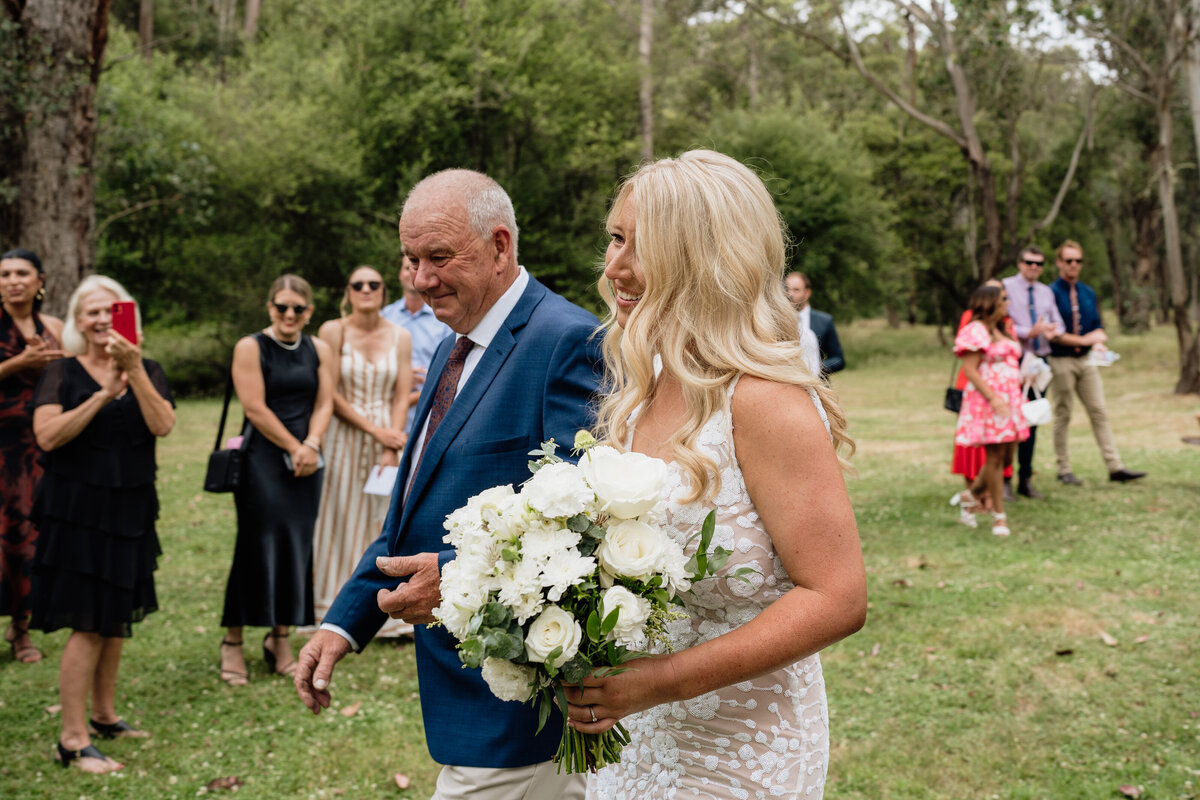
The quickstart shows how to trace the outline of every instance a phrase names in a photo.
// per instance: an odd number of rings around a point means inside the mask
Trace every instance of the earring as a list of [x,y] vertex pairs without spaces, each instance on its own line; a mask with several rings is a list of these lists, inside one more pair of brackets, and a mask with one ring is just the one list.
[[44,301],[46,293],[44,286],[39,288],[35,295],[35,299],[39,301]]

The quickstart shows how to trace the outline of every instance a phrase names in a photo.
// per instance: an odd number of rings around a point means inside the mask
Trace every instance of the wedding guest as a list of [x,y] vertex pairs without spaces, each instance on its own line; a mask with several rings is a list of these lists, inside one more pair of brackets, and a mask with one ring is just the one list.
[[405,258],[399,269],[399,279],[402,289],[402,298],[383,307],[381,314],[385,319],[406,329],[412,337],[412,382],[405,432],[411,435],[413,418],[432,358],[437,347],[452,331],[446,324],[440,321],[415,286],[416,268]]
[[[1059,337],[1066,331],[1051,288],[1040,281],[1046,258],[1040,248],[1030,245],[1020,253],[1017,264],[1018,274],[1004,279],[1004,286],[1010,297],[1010,315],[1014,323],[1015,334],[1022,346],[1023,352],[1039,357],[1047,357],[1051,351],[1050,341]],[[1036,443],[1037,426],[1029,426],[1029,437],[1018,445],[1018,494],[1034,499],[1044,499],[1043,495],[1032,484],[1034,454]],[[1034,400],[1037,395],[1032,385],[1027,394],[1027,400]]]
[[271,325],[238,341],[233,354],[233,382],[247,419],[241,480],[234,494],[238,525],[234,556],[226,588],[222,625],[228,629],[221,646],[220,678],[233,687],[246,684],[248,678],[242,645],[244,626],[269,627],[262,644],[264,662],[276,673],[290,676],[296,668],[288,641],[289,626],[313,625],[313,535],[321,489],[321,442],[332,417],[335,376],[332,351],[326,342],[301,333],[313,314],[311,287],[302,277],[284,274],[271,284],[267,305]]
[[825,783],[830,739],[820,650],[861,628],[867,609],[865,569],[839,451],[852,449],[844,416],[828,386],[801,366],[803,357],[794,314],[778,281],[785,264],[785,232],[770,195],[758,176],[731,157],[698,149],[645,166],[622,185],[610,210],[602,292],[609,306],[604,347],[611,389],[597,413],[601,432],[612,445],[664,459],[676,477],[666,508],[666,529],[680,544],[693,549],[706,514],[716,508],[716,544],[733,550],[725,573],[748,567],[749,584],[719,576],[697,584],[683,597],[686,626],[671,628],[672,652],[629,662],[627,671],[565,687],[571,727],[586,733],[601,733],[622,719],[632,739],[619,762],[590,778],[589,798],[660,798],[819,797]]
[[960,521],[972,528],[978,525],[973,512],[984,496],[989,497],[993,520],[992,534],[1003,536],[1011,534],[1004,509],[1003,472],[1006,464],[1011,464],[1015,445],[1029,434],[1021,408],[1024,399],[1019,369],[1022,347],[1003,323],[1008,311],[1008,293],[1002,286],[982,285],[971,295],[969,307],[974,319],[960,330],[955,340],[955,352],[962,360],[969,383],[964,392],[956,430],[955,444],[985,447],[986,456],[983,468],[970,487],[951,498],[951,505],[960,506]]
[[[986,449],[982,446],[968,446],[955,443],[953,447],[952,473],[963,476],[968,490],[982,470],[986,460]],[[1006,503],[1013,502],[1015,498],[1011,488],[1012,466],[1009,462],[1004,468],[1003,498]],[[956,389],[964,390],[969,382],[964,368],[960,367],[955,384]],[[962,315],[957,331],[961,331],[973,318],[972,310],[968,309]],[[968,524],[967,515],[974,513],[971,509],[960,505],[960,510],[964,523]],[[1012,334],[1012,318],[1007,318],[1001,322]],[[985,285],[1004,287],[1000,280],[988,280]],[[990,497],[985,497],[982,501],[986,510],[990,511]]]
[[61,348],[63,321],[40,312],[47,279],[39,257],[29,250],[17,249],[0,254],[0,454],[0,614],[12,618],[4,634],[16,663],[41,662],[43,655],[29,636],[31,567],[38,532],[30,517],[36,489],[42,474],[29,405],[36,385],[46,365],[66,354]]
[[1074,394],[1078,396],[1088,415],[1093,433],[1112,482],[1127,482],[1145,477],[1147,472],[1127,469],[1122,461],[1109,424],[1103,385],[1098,369],[1089,357],[1093,350],[1106,351],[1107,334],[1104,329],[1097,296],[1094,289],[1079,280],[1083,264],[1083,246],[1072,240],[1065,240],[1056,251],[1056,267],[1060,276],[1050,286],[1066,330],[1052,341],[1049,362],[1053,372],[1051,387],[1053,395],[1053,437],[1057,463],[1058,482],[1078,487],[1084,482],[1073,473],[1069,453],[1069,429]]
[[[800,272],[794,271],[787,274],[785,281],[786,292],[798,316],[799,325],[810,329],[817,340],[822,374],[826,377],[845,368],[845,360],[832,315],[812,308],[809,302],[811,295],[811,284],[807,276]],[[808,345],[802,336],[802,346]]]
[[[325,437],[326,466],[314,538],[314,570],[315,618],[321,621],[339,589],[350,577],[363,552],[377,536],[387,512],[388,496],[364,493],[364,486],[374,468],[399,465],[399,454],[407,438],[404,431],[411,381],[411,337],[408,331],[385,320],[379,313],[387,293],[381,275],[371,266],[360,266],[350,274],[341,305],[342,318],[324,322],[318,336],[329,345],[338,366],[337,389],[333,395],[334,414]],[[389,623],[379,635],[397,636],[412,632],[410,627],[397,620]]]
[[528,452],[550,438],[565,444],[591,422],[589,404],[600,380],[594,316],[546,289],[517,262],[518,230],[510,197],[492,178],[469,170],[447,170],[425,178],[409,193],[398,225],[405,259],[415,269],[414,284],[435,312],[456,334],[440,344],[429,371],[438,383],[423,394],[416,411],[414,433],[401,460],[400,477],[382,533],[363,556],[352,579],[343,587],[319,630],[301,651],[295,683],[300,699],[316,714],[331,703],[329,684],[336,664],[352,650],[361,650],[389,616],[416,624],[415,643],[426,741],[432,758],[444,766],[437,779],[436,799],[583,798],[583,776],[561,773],[552,760],[561,738],[562,716],[555,710],[542,728],[531,705],[503,702],[492,694],[478,670],[463,669],[453,637],[442,627],[426,627],[440,601],[440,567],[456,555],[443,544],[445,517],[473,496],[497,484],[519,483],[528,478]]
[[95,274],[85,279],[70,297],[62,343],[78,357],[55,360],[47,366],[33,396],[33,429],[39,446],[45,453],[45,471],[33,514],[38,528],[33,587],[33,626],[44,631],[71,628],[59,666],[61,725],[56,758],[64,767],[74,764],[86,772],[107,773],[123,767],[92,744],[94,734],[107,739],[148,736],[119,717],[116,708],[116,686],[124,640],[132,635],[132,625],[158,609],[153,575],[160,548],[155,526],[159,508],[155,485],[155,440],[170,433],[175,421],[173,401],[162,366],[141,356],[139,343],[128,341],[112,329],[112,303],[132,299],[120,283]]

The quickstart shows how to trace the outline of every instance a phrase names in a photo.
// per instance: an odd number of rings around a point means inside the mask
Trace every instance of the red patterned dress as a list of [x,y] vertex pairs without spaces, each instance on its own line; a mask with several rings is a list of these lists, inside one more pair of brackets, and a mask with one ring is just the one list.
[[1006,399],[1010,414],[1002,417],[996,414],[988,400],[970,383],[965,388],[955,436],[956,444],[971,446],[1021,441],[1028,438],[1029,430],[1021,409],[1024,398],[1019,370],[1022,349],[1017,341],[1003,337],[995,342],[982,322],[973,321],[964,327],[957,336],[954,351],[960,357],[968,353],[979,352],[981,356],[979,371],[983,380],[991,391]]
[[[32,430],[32,410],[28,407],[42,370],[24,370],[0,380],[0,615],[22,620],[30,613],[31,567],[38,532],[29,518],[36,489],[42,474],[40,455]],[[21,354],[27,345],[26,339],[11,317],[0,307],[0,362]],[[35,312],[33,316],[37,334],[54,350],[62,346]]]

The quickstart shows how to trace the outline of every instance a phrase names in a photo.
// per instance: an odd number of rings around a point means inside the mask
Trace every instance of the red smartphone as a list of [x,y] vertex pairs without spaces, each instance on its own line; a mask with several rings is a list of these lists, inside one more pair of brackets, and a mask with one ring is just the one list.
[[131,343],[138,344],[136,313],[136,303],[132,301],[119,301],[113,303],[111,308],[112,322],[112,328]]

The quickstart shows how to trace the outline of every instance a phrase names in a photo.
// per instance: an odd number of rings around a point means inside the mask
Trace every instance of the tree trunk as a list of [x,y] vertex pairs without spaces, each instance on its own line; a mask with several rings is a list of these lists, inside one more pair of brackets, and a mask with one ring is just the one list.
[[252,40],[256,37],[261,6],[261,0],[246,0],[245,15],[244,34],[247,39]]
[[[1134,226],[1134,247],[1135,257],[1131,277],[1129,297],[1126,306],[1127,312],[1121,319],[1130,332],[1143,332],[1150,329],[1152,315],[1159,305],[1158,278],[1160,272],[1161,216],[1158,204],[1152,197],[1140,196],[1131,203],[1126,211]],[[1154,160],[1158,155],[1151,152],[1150,157]]]
[[139,7],[139,39],[141,55],[148,62],[152,60],[154,31],[154,0],[140,0]]
[[82,278],[94,269],[94,181],[92,169],[97,121],[95,96],[107,40],[107,25],[111,0],[28,0],[20,19],[31,86],[36,87],[26,118],[18,181],[18,242],[42,256],[48,274],[46,308],[51,313],[62,313],[70,293]]
[[1200,30],[1200,0],[1192,0],[1188,14],[1187,28],[1192,37],[1183,54],[1183,59],[1192,125],[1196,148],[1196,159],[1200,161]]
[[654,154],[653,139],[654,135],[652,61],[654,0],[641,0],[641,10],[638,48],[640,68],[640,87],[639,96],[642,151],[642,159],[646,162],[653,160]]
[[1125,281],[1117,244],[1119,232],[1118,223],[1113,218],[1108,203],[1102,200],[1097,203],[1097,210],[1101,225],[1111,275],[1114,310],[1123,328],[1129,329],[1130,325],[1127,319],[1127,308],[1124,287]]

